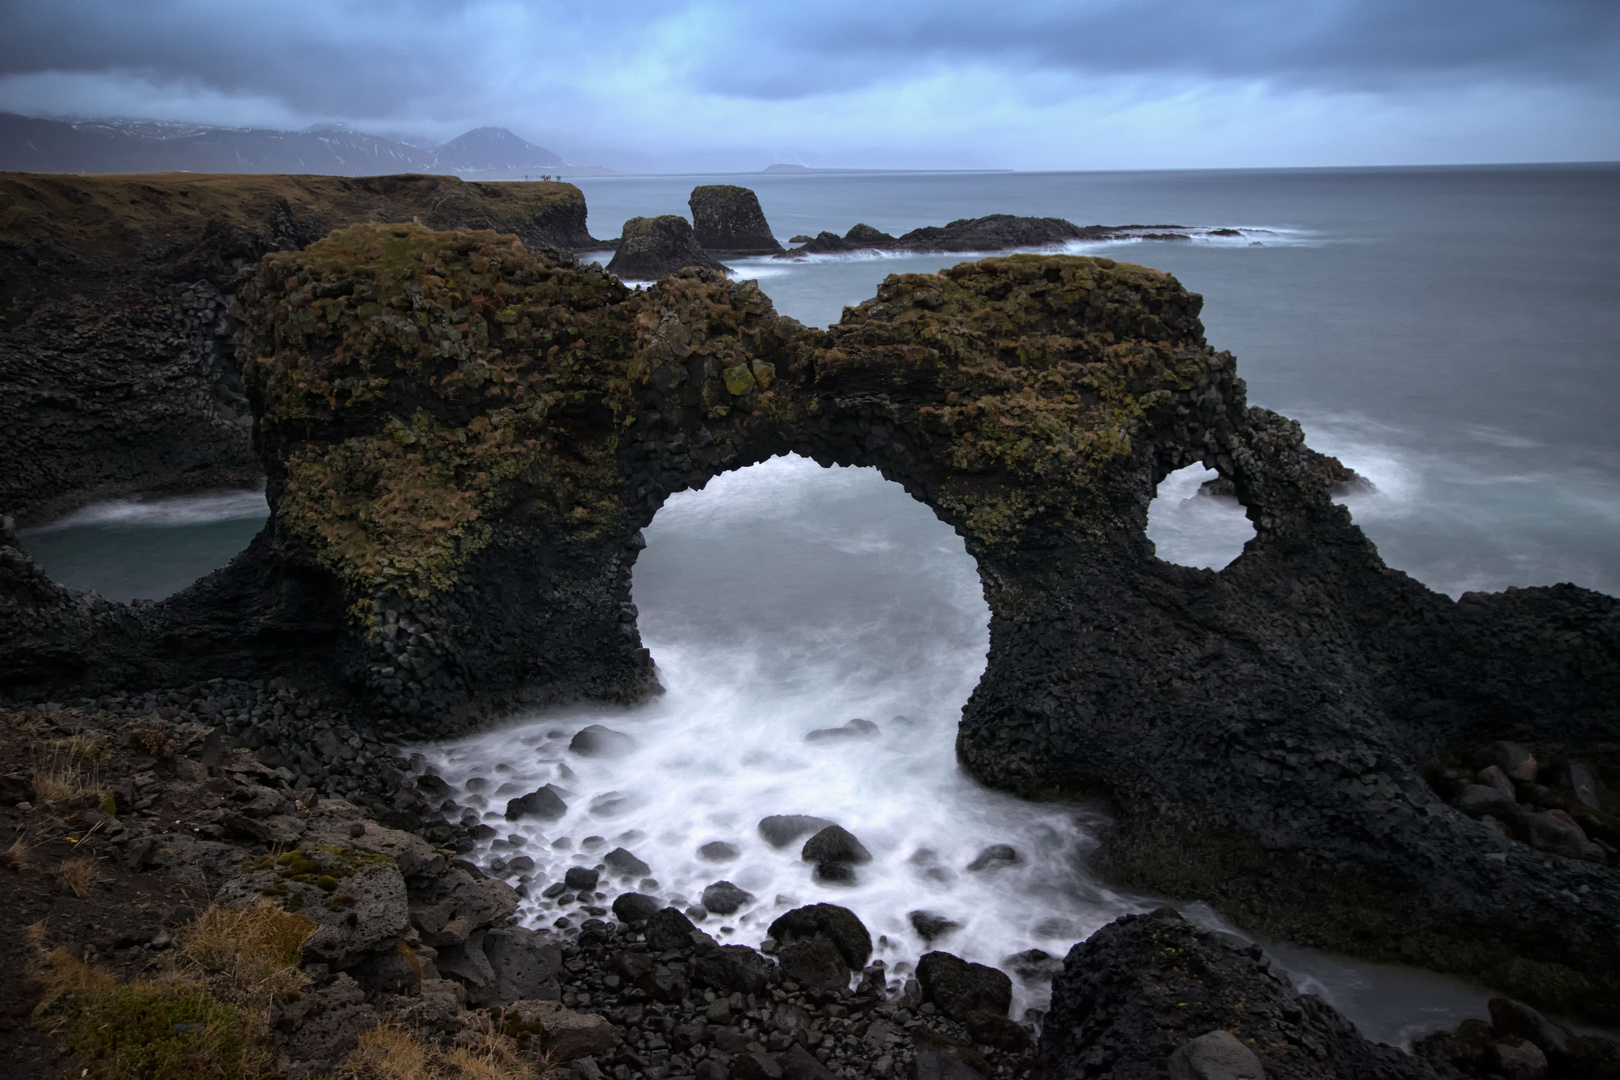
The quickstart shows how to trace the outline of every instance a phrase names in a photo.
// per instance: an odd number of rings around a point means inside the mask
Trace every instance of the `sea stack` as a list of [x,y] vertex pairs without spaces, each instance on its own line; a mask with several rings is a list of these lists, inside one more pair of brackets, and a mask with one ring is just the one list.
[[784,250],[771,231],[754,190],[734,185],[702,185],[694,188],[689,199],[697,241],[707,250],[734,255],[777,255]]
[[625,221],[619,246],[606,269],[622,278],[645,280],[656,280],[690,266],[726,272],[728,268],[710,256],[698,240],[691,225],[679,215],[663,215],[656,217],[636,217]]

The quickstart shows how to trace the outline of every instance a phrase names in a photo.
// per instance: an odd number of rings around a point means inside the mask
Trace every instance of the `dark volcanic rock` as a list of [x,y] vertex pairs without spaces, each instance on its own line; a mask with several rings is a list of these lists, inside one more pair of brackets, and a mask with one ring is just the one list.
[[645,932],[648,948],[656,952],[662,952],[674,949],[690,949],[693,944],[692,935],[697,931],[690,919],[673,907],[665,907],[648,918]]
[[608,871],[617,876],[629,878],[641,878],[650,875],[650,866],[625,848],[620,847],[612,850],[603,857],[603,861]]
[[871,861],[871,854],[853,834],[836,825],[829,825],[816,833],[804,844],[801,853],[801,860],[819,865],[832,864],[861,865]]
[[609,273],[633,280],[657,280],[689,266],[725,273],[728,268],[708,254],[698,242],[690,224],[678,215],[664,215],[650,218],[637,217],[626,220],[617,250],[605,270]]
[[909,913],[908,918],[912,926],[925,943],[930,943],[949,934],[955,930],[960,928],[961,924],[938,914],[922,910],[915,910]]
[[569,890],[580,892],[590,892],[596,890],[599,880],[599,872],[592,868],[577,866],[566,869],[564,877],[564,883]]
[[978,1012],[986,1012],[1005,1017],[1011,1004],[1012,980],[998,969],[965,961],[949,953],[935,951],[925,954],[918,963],[917,976],[925,1001],[932,1001],[946,1017],[961,1021]]
[[819,903],[791,910],[774,921],[769,928],[770,937],[784,943],[819,938],[832,942],[848,968],[853,971],[860,970],[870,956],[872,947],[870,934],[857,916],[847,908],[831,904]]
[[483,949],[494,977],[492,985],[478,993],[476,1002],[470,992],[469,1003],[477,1005],[505,1004],[522,999],[560,1000],[557,978],[563,960],[559,948],[547,935],[518,927],[491,929],[483,938]]
[[[1346,466],[1337,458],[1322,454],[1307,448],[1302,453],[1308,468],[1314,470],[1333,496],[1340,496],[1377,491],[1374,485],[1364,477]],[[1200,495],[1226,497],[1235,497],[1235,486],[1229,478],[1218,476],[1201,484],[1198,490]]]
[[643,924],[662,908],[661,902],[655,897],[632,892],[622,894],[616,898],[612,906],[613,915],[625,924],[636,925]]
[[1165,1075],[1166,1063],[1183,1045],[1215,1031],[1227,1031],[1258,1057],[1268,1076],[1323,1080],[1434,1080],[1426,1065],[1397,1049],[1366,1041],[1344,1017],[1315,997],[1301,995],[1275,971],[1257,947],[1241,948],[1167,911],[1149,916],[1125,916],[1072,948],[1056,981],[1038,1052],[1039,1061],[1060,1080],[1106,1075],[1117,1080],[1157,1080]]
[[739,856],[739,849],[734,845],[724,841],[711,841],[700,846],[697,852],[700,858],[708,862],[728,862],[733,861]]
[[806,734],[805,739],[806,743],[836,742],[876,737],[881,732],[876,724],[867,720],[855,718],[835,728],[815,729]]
[[895,246],[897,242],[896,238],[864,223],[858,223],[847,232],[843,239],[853,247],[866,248],[887,248]]
[[1014,847],[1004,844],[997,844],[984,848],[965,868],[970,872],[978,873],[1021,864],[1022,858]]
[[762,818],[757,827],[761,835],[772,847],[780,849],[790,844],[799,837],[815,833],[832,825],[833,822],[817,817],[806,815],[773,815]]
[[798,247],[787,253],[784,257],[794,257],[810,254],[839,254],[852,252],[860,249],[858,246],[847,241],[835,234],[824,230]]
[[728,881],[718,881],[704,888],[701,898],[703,907],[711,913],[722,915],[733,914],[745,904],[754,899],[753,895]]
[[584,757],[615,758],[628,753],[634,749],[636,741],[630,736],[598,724],[593,724],[577,732],[569,744],[569,751]]
[[823,936],[789,941],[778,946],[776,957],[784,978],[813,990],[842,990],[850,984],[851,969],[834,943]]
[[689,199],[694,232],[698,243],[707,251],[735,255],[772,255],[781,253],[783,249],[770,230],[756,195],[751,189],[733,185],[702,185],[694,188]]
[[1014,248],[1047,246],[1090,238],[1087,231],[1063,219],[1023,217],[1013,215],[998,214],[977,218],[956,220],[943,227],[929,226],[907,232],[896,240],[896,246],[903,249],[949,252],[979,252],[1009,250]]
[[696,983],[726,994],[738,993],[764,996],[770,984],[777,980],[777,965],[747,946],[731,945],[703,951],[693,962],[693,973]]
[[560,818],[567,812],[567,805],[553,785],[549,784],[521,797],[509,800],[505,813],[507,820],[517,820],[527,817],[533,817],[545,820],[555,820]]

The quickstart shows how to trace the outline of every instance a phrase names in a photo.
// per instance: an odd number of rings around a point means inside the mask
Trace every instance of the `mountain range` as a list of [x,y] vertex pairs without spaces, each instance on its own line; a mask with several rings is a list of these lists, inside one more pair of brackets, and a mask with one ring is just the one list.
[[468,179],[518,179],[552,175],[599,175],[610,171],[597,166],[577,166],[501,127],[475,128],[435,148],[418,147],[398,140],[335,127],[317,128],[298,132],[117,120],[60,121],[0,113],[0,171],[47,173],[148,173],[165,172],[314,174],[355,176],[406,173],[449,173]]

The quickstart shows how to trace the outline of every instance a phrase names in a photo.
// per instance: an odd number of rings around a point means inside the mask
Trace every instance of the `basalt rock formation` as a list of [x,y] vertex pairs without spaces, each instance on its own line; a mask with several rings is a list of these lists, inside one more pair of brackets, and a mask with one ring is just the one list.
[[924,226],[895,237],[863,223],[855,225],[842,238],[826,230],[779,257],[793,259],[812,254],[831,254],[876,251],[927,253],[963,253],[1008,251],[1032,248],[1051,248],[1073,242],[1099,242],[1129,240],[1187,240],[1197,233],[1209,232],[1221,235],[1241,235],[1239,230],[1196,230],[1174,225],[1077,226],[1063,219],[996,214],[972,219],[959,219],[944,226]]
[[234,296],[238,274],[270,251],[298,249],[334,229],[363,221],[421,221],[430,226],[486,228],[515,235],[535,249],[590,247],[582,193],[567,184],[474,184],[443,176],[336,177],[239,175],[59,176],[0,174],[0,512],[41,517],[96,496],[155,487],[256,481],[259,469],[251,444],[252,421],[236,354],[242,324]]
[[678,215],[663,215],[656,217],[635,217],[626,221],[614,255],[606,268],[610,273],[634,280],[655,280],[691,267],[723,272],[728,268],[708,254],[699,242],[690,223]]
[[[963,713],[957,753],[982,781],[1031,795],[1106,797],[1119,822],[1101,857],[1115,879],[1166,894],[1209,899],[1237,921],[1279,936],[1476,976],[1561,1011],[1620,1019],[1620,879],[1613,852],[1594,844],[1583,859],[1539,850],[1445,803],[1423,769],[1501,738],[1578,761],[1600,778],[1620,760],[1620,604],[1569,585],[1449,599],[1388,568],[1331,492],[1296,423],[1247,403],[1232,357],[1205,343],[1196,297],[1166,274],[1106,259],[1027,255],[963,264],[939,274],[895,275],[826,331],[777,315],[757,286],[691,267],[634,293],[609,275],[491,233],[364,225],[265,259],[241,295],[249,323],[245,367],[273,515],[264,536],[233,565],[167,602],[126,607],[56,589],[12,548],[0,566],[0,681],[13,696],[265,670],[327,680],[379,718],[445,732],[477,709],[520,700],[637,700],[655,685],[629,591],[641,531],[669,495],[781,453],[879,469],[955,528],[978,563],[991,616],[988,668]],[[1257,533],[1241,557],[1219,573],[1163,563],[1144,530],[1158,482],[1196,461],[1229,478]]]
[[707,251],[733,255],[773,255],[782,253],[783,249],[771,231],[755,193],[750,189],[734,185],[702,185],[694,188],[688,200],[697,242]]

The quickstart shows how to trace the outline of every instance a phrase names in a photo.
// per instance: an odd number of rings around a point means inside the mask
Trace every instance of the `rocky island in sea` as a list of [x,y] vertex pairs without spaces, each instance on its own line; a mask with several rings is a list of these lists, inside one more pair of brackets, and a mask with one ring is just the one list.
[[[1285,417],[1250,406],[1233,358],[1204,341],[1200,299],[1167,274],[1110,259],[1039,252],[966,262],[938,274],[895,274],[832,328],[809,328],[778,314],[757,283],[729,279],[715,255],[760,254],[770,231],[747,189],[695,190],[693,218],[632,218],[615,251],[655,283],[639,290],[571,253],[593,248],[579,191],[565,184],[473,184],[436,177],[3,177],[0,505],[0,819],[11,831],[0,953],[15,1067],[40,1076],[158,1054],[185,1071],[369,1077],[402,1060],[454,1077],[478,1060],[509,1075],[696,1077],[1616,1076],[1620,1047],[1547,1018],[1620,1023],[1617,607],[1614,598],[1568,585],[1448,598],[1387,567],[1331,491],[1349,479]],[[982,783],[1033,797],[1101,799],[1114,817],[1099,858],[1111,882],[1196,903],[1268,937],[1468,976],[1501,992],[1484,1019],[1401,1050],[1375,1044],[1248,949],[1164,909],[1121,919],[1057,956],[1008,957],[1007,971],[933,949],[907,971],[889,970],[856,912],[836,903],[805,904],[776,914],[760,947],[725,943],[704,921],[762,901],[720,877],[685,907],[670,906],[629,844],[547,881],[509,844],[496,867],[467,858],[500,835],[495,823],[446,810],[466,797],[406,747],[468,729],[524,704],[637,701],[657,689],[628,590],[640,533],[669,495],[789,451],[825,463],[877,466],[958,530],[988,585],[992,651],[957,735],[958,759]],[[166,601],[120,604],[56,585],[22,548],[11,523],[109,494],[263,475],[272,517],[235,562]],[[1218,574],[1158,561],[1143,530],[1155,485],[1193,461],[1214,469],[1256,527],[1245,557]],[[851,244],[971,251],[1067,242],[1069,222],[992,216],[890,238],[858,226]],[[765,819],[759,834],[830,881],[860,873],[871,851],[837,821]],[[568,792],[543,786],[502,796],[504,822],[558,814]],[[1046,1014],[1010,1017],[1012,978],[1052,980]],[[543,930],[513,920],[534,893],[575,912]],[[613,753],[605,727],[573,752]],[[917,933],[943,936],[941,918],[918,909]]]

